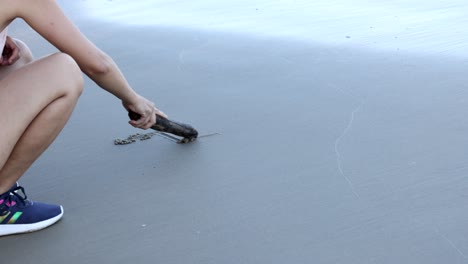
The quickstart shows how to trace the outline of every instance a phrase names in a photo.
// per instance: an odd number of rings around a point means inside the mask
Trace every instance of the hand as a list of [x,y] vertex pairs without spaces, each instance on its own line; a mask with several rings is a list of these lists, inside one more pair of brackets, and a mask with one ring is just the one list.
[[1,56],[0,57],[0,65],[3,66],[8,66],[14,64],[20,57],[19,47],[18,47],[16,43],[11,37],[7,36],[4,48]]
[[140,115],[140,118],[137,120],[129,120],[129,124],[137,128],[147,129],[153,126],[156,122],[156,114],[160,115],[166,118],[168,117],[161,111],[155,107],[154,103],[139,95],[137,95],[136,99],[132,102],[128,102],[122,101],[124,108],[128,111],[130,110]]

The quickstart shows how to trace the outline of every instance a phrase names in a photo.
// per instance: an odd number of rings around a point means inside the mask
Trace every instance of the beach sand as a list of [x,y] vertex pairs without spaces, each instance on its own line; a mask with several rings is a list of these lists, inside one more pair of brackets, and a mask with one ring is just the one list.
[[[74,16],[78,26],[94,42],[114,58],[134,88],[143,95],[154,100],[157,106],[172,118],[193,125],[201,134],[220,133],[182,146],[159,137],[125,146],[115,146],[112,140],[140,132],[127,124],[127,116],[119,101],[87,80],[85,91],[69,123],[57,140],[21,180],[32,199],[63,204],[65,211],[64,219],[52,227],[37,233],[0,238],[2,262],[9,263],[173,263],[271,264],[276,263],[465,263],[468,257],[468,242],[466,238],[468,154],[468,118],[467,63],[463,56],[433,52],[429,54],[408,52],[403,49],[372,49],[343,44],[329,44],[292,40],[281,36],[246,34],[165,26],[125,25]],[[15,22],[9,33],[26,41],[39,57],[55,50],[22,23]]]

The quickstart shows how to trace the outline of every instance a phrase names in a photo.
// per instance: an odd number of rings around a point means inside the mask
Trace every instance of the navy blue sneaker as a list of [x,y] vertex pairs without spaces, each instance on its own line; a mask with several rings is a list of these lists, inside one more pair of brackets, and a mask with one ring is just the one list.
[[53,205],[35,202],[28,200],[23,187],[19,186],[16,184],[6,193],[0,195],[0,236],[31,232],[43,229],[55,223],[61,219],[63,215],[63,207],[58,205]]

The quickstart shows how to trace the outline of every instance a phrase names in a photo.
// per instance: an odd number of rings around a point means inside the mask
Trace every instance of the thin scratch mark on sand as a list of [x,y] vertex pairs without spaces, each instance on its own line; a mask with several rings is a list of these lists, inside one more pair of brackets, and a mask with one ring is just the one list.
[[447,236],[440,232],[438,228],[435,229],[435,230],[437,234],[439,234],[452,248],[456,250],[459,255],[466,259],[468,259],[468,257],[456,246],[454,242],[447,237]]
[[185,49],[182,49],[180,52],[178,58],[179,56],[179,60],[178,69],[180,72],[182,68],[182,64],[183,65],[185,64],[184,57]]
[[358,198],[360,197],[358,193],[357,193],[353,184],[350,179],[346,176],[342,168],[341,155],[338,148],[340,143],[342,139],[348,132],[351,128],[353,124],[355,116],[355,113],[361,109],[364,103],[364,100],[361,104],[356,107],[351,113],[349,121],[346,127],[342,133],[335,141],[334,150],[335,150],[336,158],[338,169],[341,175],[347,182],[354,195]]
[[284,56],[279,56],[282,60],[291,65],[295,64],[293,61],[288,58]]

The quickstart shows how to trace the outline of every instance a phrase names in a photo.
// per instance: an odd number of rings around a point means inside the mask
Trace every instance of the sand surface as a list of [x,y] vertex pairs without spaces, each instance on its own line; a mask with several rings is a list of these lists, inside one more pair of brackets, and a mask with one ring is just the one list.
[[[118,10],[130,9],[135,1],[59,1],[84,33],[115,59],[135,89],[152,100],[173,119],[192,124],[201,134],[220,133],[182,146],[160,137],[125,146],[115,146],[112,140],[139,132],[127,124],[127,115],[117,100],[87,80],[85,91],[69,123],[54,144],[28,172],[21,181],[32,199],[63,204],[66,217],[56,225],[38,233],[0,238],[1,263],[139,263],[190,264],[379,263],[468,263],[467,217],[468,203],[468,101],[466,47],[467,37],[456,33],[468,28],[459,20],[458,11],[468,9],[463,1],[450,1],[446,7],[411,4],[396,1],[392,10],[383,3],[379,10],[387,10],[387,21],[375,9],[332,9],[338,2],[329,2],[327,10],[334,10],[333,20],[326,12],[309,18],[304,10],[315,10],[304,1],[296,1],[290,13],[292,34],[270,32],[268,28],[280,9],[263,18],[257,30],[245,30],[236,19],[245,17],[240,0],[236,9],[217,6],[223,15],[212,16],[218,27],[206,25],[206,8],[193,8],[193,24],[184,26],[163,17],[152,23],[118,23]],[[398,43],[398,32],[382,30],[358,41],[359,32],[370,30],[372,20],[394,28],[389,16],[420,17],[419,24]],[[38,57],[56,50],[20,22],[15,22],[9,33],[27,42]],[[161,4],[166,12],[189,9],[190,2],[155,1],[140,15],[145,17],[153,7],[155,19],[161,11],[154,7]],[[302,20],[312,23],[328,34],[305,33]],[[436,20],[433,29],[423,27],[423,14]],[[105,12],[115,15],[108,19],[101,17]],[[405,28],[409,22],[405,20],[399,26]]]

